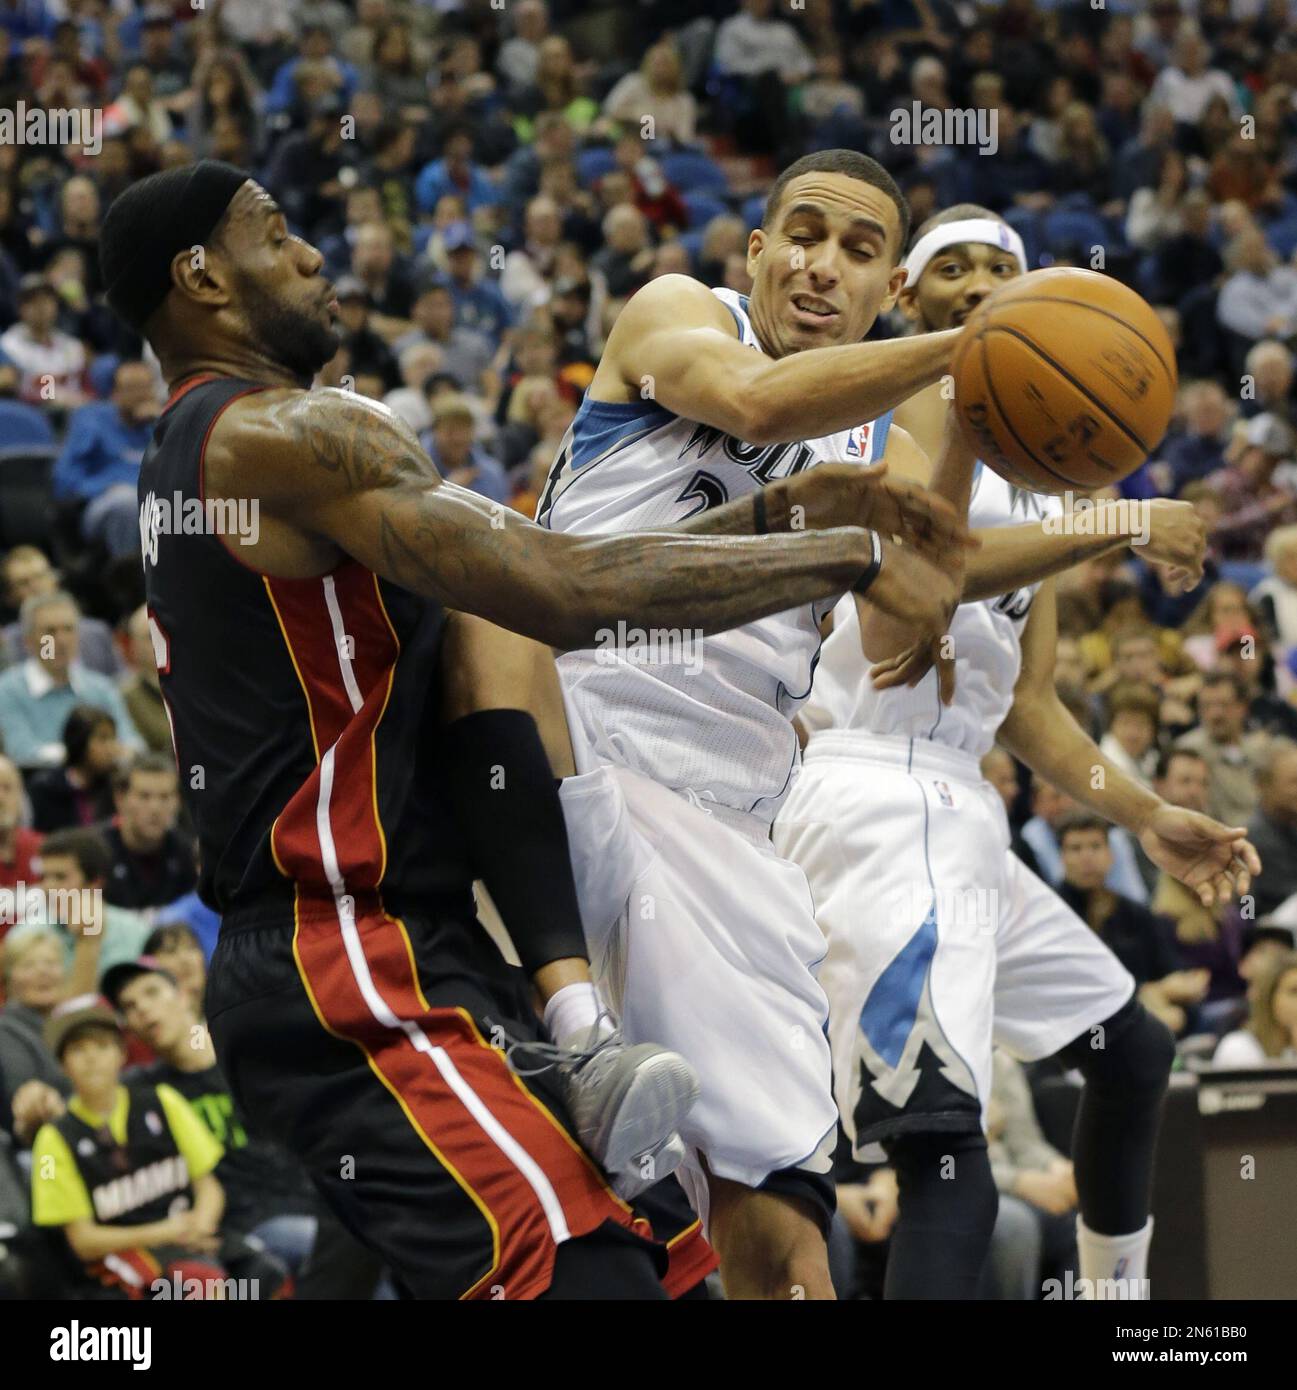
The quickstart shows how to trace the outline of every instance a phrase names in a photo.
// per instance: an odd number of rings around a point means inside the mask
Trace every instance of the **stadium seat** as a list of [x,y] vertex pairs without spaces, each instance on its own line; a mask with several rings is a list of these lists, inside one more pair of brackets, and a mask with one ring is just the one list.
[[590,146],[580,150],[576,157],[578,181],[584,187],[590,187],[605,175],[613,170],[616,164],[613,150],[606,146]]
[[1234,561],[1222,561],[1220,565],[1220,580],[1237,584],[1245,590],[1249,591],[1267,577],[1271,571],[1264,562]]
[[669,182],[683,194],[689,192],[709,192],[721,197],[728,194],[728,179],[723,169],[705,153],[696,150],[680,149],[664,155],[661,160],[663,170]]
[[1003,214],[1004,219],[1019,235],[1023,241],[1029,270],[1038,267],[1042,245],[1042,239],[1039,215],[1030,209],[1016,207],[1006,210]]
[[741,206],[740,215],[750,229],[759,226],[763,218],[766,200],[765,195],[755,195],[746,199]]
[[23,451],[6,452],[0,459],[0,550],[25,543],[42,544],[48,539],[54,523],[54,505],[51,477],[56,451],[52,445],[42,448],[30,447]]
[[112,393],[114,376],[121,359],[116,354],[105,354],[96,358],[89,369],[88,378],[92,390],[98,399],[107,400]]
[[728,205],[710,193],[690,192],[683,195],[683,200],[689,215],[688,225],[691,229],[704,228],[711,219],[717,216],[727,215],[730,211]]
[[1297,247],[1297,216],[1290,216],[1269,225],[1265,230],[1266,240],[1280,258],[1287,261]]
[[1085,251],[1094,246],[1107,247],[1111,240],[1103,219],[1091,209],[1065,207],[1053,209],[1041,218],[1041,234],[1045,249],[1059,250],[1065,247],[1078,247]]

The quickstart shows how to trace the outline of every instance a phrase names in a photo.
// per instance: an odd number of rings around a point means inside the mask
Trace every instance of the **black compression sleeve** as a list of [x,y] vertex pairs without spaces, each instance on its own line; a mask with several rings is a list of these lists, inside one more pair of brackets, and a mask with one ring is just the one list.
[[566,826],[557,787],[534,718],[524,710],[501,709],[474,712],[444,728],[440,744],[451,805],[467,841],[476,874],[485,883],[529,975],[553,960],[574,957],[588,959],[571,865]]

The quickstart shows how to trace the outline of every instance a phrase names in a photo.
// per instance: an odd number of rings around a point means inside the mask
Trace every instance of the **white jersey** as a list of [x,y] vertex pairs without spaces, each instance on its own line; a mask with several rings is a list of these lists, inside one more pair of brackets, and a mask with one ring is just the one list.
[[[858,616],[853,598],[848,594],[834,610],[834,629],[824,646],[812,696],[802,718],[813,731],[825,728],[910,739],[925,739],[960,750],[980,760],[989,751],[1010,708],[1021,664],[1021,635],[1039,583],[999,597],[959,605],[950,627],[956,662],[956,688],[953,704],[947,708],[939,699],[936,671],[931,671],[912,689],[875,690],[861,649]],[[1062,515],[1062,500],[1015,487],[979,462],[970,497],[970,528],[977,529],[1013,525]]]
[[[564,654],[558,664],[571,707],[600,759],[639,772],[699,803],[725,806],[771,822],[787,790],[800,753],[791,720],[809,693],[820,646],[819,625],[834,599],[793,609],[704,640],[691,632],[610,631],[596,649]],[[766,446],[747,443],[707,425],[675,415],[651,400],[614,404],[585,398],[563,442],[543,492],[536,519],[552,530],[579,533],[617,533],[646,530],[678,522],[825,461],[872,463],[882,456],[891,413],[832,436]],[[725,288],[712,290],[735,317],[742,342],[761,352],[750,322],[747,297]]]

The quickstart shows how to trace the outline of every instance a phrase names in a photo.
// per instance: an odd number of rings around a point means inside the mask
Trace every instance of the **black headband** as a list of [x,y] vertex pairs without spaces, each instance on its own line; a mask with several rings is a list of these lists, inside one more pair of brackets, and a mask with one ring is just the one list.
[[144,325],[165,299],[171,287],[171,262],[178,252],[203,244],[223,217],[236,193],[250,177],[246,172],[222,161],[206,160],[154,175],[128,187],[109,208],[100,233],[100,262],[108,303],[121,318],[142,334]]

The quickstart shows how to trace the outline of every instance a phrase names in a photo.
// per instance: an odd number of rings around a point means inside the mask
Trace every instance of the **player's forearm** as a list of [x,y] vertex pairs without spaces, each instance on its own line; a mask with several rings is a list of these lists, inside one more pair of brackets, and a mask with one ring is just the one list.
[[1119,769],[1083,731],[1052,689],[1038,693],[1016,692],[1013,706],[997,736],[1000,743],[1034,772],[1109,822],[1137,834],[1161,803],[1158,797]]
[[547,630],[528,633],[559,648],[572,649],[593,645],[620,621],[628,627],[687,629],[705,634],[723,631],[799,605],[844,593],[869,565],[873,553],[868,531],[857,528],[836,529],[785,535],[704,538],[648,532],[614,537],[565,537],[571,544],[560,561],[561,591],[536,596],[548,600],[549,613],[537,619]]
[[1131,538],[1125,534],[1065,534],[1059,519],[1028,524],[974,531],[982,547],[969,553],[963,595],[964,602],[993,598],[1041,581],[1087,560],[1125,547]]
[[798,441],[839,432],[876,418],[946,374],[960,329],[905,338],[807,350],[759,364],[750,377],[748,394],[751,425],[749,442],[765,444]]

